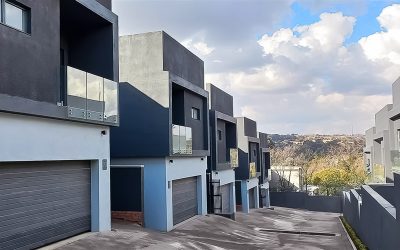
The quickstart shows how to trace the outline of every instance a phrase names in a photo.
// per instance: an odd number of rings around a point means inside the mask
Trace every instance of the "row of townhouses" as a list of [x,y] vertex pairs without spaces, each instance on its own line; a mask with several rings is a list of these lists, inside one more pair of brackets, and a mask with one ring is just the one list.
[[400,77],[392,84],[393,104],[388,104],[375,114],[375,126],[367,130],[365,135],[366,141],[364,152],[365,167],[369,177],[367,185],[363,185],[359,188],[343,192],[343,215],[362,241],[368,248],[373,250],[384,249],[399,249],[400,243],[400,174],[400,84]]
[[32,249],[88,231],[111,231],[111,219],[118,218],[139,222],[146,227],[167,232],[193,216],[214,213],[234,219],[237,208],[248,214],[251,208],[269,207],[269,179],[270,158],[266,134],[258,133],[256,122],[244,117],[233,117],[233,97],[212,84],[204,85],[204,62],[163,31],[118,37],[118,18],[111,10],[111,0],[0,0],[0,155],[0,249]]
[[366,169],[370,177],[369,182],[376,183],[392,183],[394,180],[393,173],[400,171],[400,78],[394,82],[392,86],[393,100],[393,104],[388,104],[375,114],[375,126],[367,130],[365,135],[366,141],[364,152],[364,158]]

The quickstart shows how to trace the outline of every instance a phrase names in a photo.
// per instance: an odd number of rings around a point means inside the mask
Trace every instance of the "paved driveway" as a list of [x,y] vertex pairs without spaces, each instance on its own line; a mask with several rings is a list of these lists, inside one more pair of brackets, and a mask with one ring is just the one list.
[[103,233],[94,233],[84,238],[63,246],[57,249],[64,250],[87,249],[161,249],[165,250],[170,249],[294,249],[330,249],[351,250],[352,248],[338,218],[339,214],[316,212],[284,208],[277,208],[270,210],[265,208],[254,210],[249,214],[237,213],[236,221],[214,215],[200,216],[185,223],[169,233],[162,233],[144,229],[136,225],[120,221],[113,224],[114,231]]

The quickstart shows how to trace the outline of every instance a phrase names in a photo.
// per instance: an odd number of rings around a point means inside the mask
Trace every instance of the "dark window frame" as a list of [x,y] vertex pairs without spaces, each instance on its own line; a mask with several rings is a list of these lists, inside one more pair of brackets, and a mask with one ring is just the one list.
[[[0,0],[0,24],[4,25],[15,30],[31,35],[31,9],[28,7],[14,0]],[[7,24],[6,15],[6,4],[8,4],[20,9],[22,12],[22,29],[18,28],[11,25]]]
[[192,119],[196,120],[200,120],[201,115],[200,111],[201,112],[199,108],[192,107],[191,111],[191,115]]
[[217,130],[218,132],[217,131],[218,136],[218,140],[221,141],[222,141],[222,130]]

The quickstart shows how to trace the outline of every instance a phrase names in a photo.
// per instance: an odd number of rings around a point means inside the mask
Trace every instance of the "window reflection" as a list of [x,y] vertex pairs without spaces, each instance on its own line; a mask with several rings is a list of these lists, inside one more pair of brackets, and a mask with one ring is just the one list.
[[104,79],[104,100],[105,104],[104,111],[104,119],[111,122],[117,122],[118,110],[118,85],[116,82],[106,79]]
[[104,121],[112,123],[118,123],[118,83],[68,66],[67,69],[67,104],[69,108],[69,116],[76,118]]
[[25,30],[24,27],[24,10],[8,2],[5,2],[4,7],[5,19],[5,23],[10,26],[17,29],[26,31]]

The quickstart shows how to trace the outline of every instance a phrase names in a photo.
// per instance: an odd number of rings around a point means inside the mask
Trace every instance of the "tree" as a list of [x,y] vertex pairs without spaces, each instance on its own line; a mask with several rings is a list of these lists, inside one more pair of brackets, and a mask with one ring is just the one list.
[[323,194],[330,195],[336,195],[340,192],[347,186],[348,180],[348,176],[345,170],[337,168],[325,168],[315,173],[312,178],[312,184],[318,186],[319,186],[319,192]]

